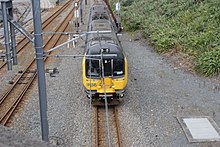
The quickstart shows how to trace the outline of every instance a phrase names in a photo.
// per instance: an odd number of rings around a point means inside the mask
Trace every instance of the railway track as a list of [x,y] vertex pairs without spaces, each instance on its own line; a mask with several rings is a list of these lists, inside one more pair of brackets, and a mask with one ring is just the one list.
[[[27,67],[23,70],[22,71],[19,76],[17,76],[12,85],[4,94],[0,99],[0,124],[5,125],[6,125],[21,101],[27,91],[33,82],[37,74],[36,67],[36,61],[34,57],[33,59]],[[62,36],[62,34],[53,34],[46,42],[44,49],[46,51],[56,46],[60,40]],[[69,21],[73,18],[74,13],[74,9],[72,9],[67,16],[63,19],[63,23],[60,24],[55,31],[56,32],[62,32],[66,31],[69,25]],[[45,57],[45,63],[47,59],[47,57]]]
[[120,131],[119,121],[118,116],[118,112],[116,107],[114,105],[113,107],[109,107],[108,111],[109,117],[109,124],[110,124],[109,128],[110,132],[110,136],[108,137],[107,129],[106,124],[106,109],[103,107],[96,107],[95,127],[96,132],[95,145],[97,147],[109,146],[109,142],[112,147],[122,147],[122,141]]
[[[42,30],[45,31],[47,27],[53,23],[53,19],[54,20],[63,12],[73,3],[71,0],[70,0],[62,6],[56,11],[55,10],[54,14],[47,18],[42,24]],[[24,49],[29,47],[30,48],[32,47],[32,43],[25,37],[23,38],[18,42],[16,47],[17,51],[17,54],[21,52]],[[6,67],[6,62],[0,62],[0,71]],[[34,31],[33,30],[29,33],[32,34],[33,34]]]

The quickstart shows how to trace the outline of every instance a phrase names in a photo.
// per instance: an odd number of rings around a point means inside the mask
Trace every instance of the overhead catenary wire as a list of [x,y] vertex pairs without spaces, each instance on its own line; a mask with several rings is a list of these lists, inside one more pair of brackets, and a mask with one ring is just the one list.
[[[79,39],[87,35],[88,34],[95,34],[98,32],[96,31],[89,31],[91,32],[86,32],[79,34],[80,35],[68,41],[66,41],[66,42],[59,45],[53,48],[52,48],[46,52],[44,53],[48,53],[55,50],[60,48],[65,45],[67,45],[67,44]],[[107,33],[111,33],[113,31],[109,30],[104,30],[106,31],[99,31],[99,33],[103,34]]]
[[[94,146],[92,145],[93,143],[92,139],[94,138],[92,138],[93,134],[92,136],[93,130],[93,123],[94,122],[90,121],[90,129],[91,127],[89,137],[89,143],[90,143],[89,147],[90,147]],[[92,112],[93,107],[92,106],[92,101],[91,86],[91,73],[90,75],[90,99],[89,97],[90,101],[89,100],[90,103],[89,104],[91,112]],[[87,46],[88,33],[86,33],[85,36],[86,36],[85,40],[85,44],[84,53],[85,53]],[[89,15],[89,19],[87,27],[87,32],[89,32],[89,28],[88,28],[91,17],[91,15]],[[92,121],[93,117],[93,113],[91,113],[90,118]],[[90,63],[89,67],[90,65],[90,72],[91,70],[91,60],[90,60],[89,65]],[[87,59],[90,59],[90,58],[87,57]]]
[[[108,112],[108,105],[106,93],[106,87],[104,77],[105,77],[104,72],[104,68],[103,57],[108,56],[113,57],[117,57],[117,54],[103,54],[101,51],[101,55],[49,55],[48,53],[57,49],[61,48],[61,47],[78,39],[80,39],[89,34],[108,34],[113,32],[110,30],[106,30],[104,31],[95,31],[85,32],[75,36],[76,37],[72,39],[51,49],[44,53],[44,56],[51,57],[55,57],[59,58],[64,57],[62,58],[67,57],[73,58],[80,57],[85,57],[90,60],[89,65],[90,63],[90,67],[89,68],[91,72],[91,61],[94,60],[101,60],[101,64],[100,64],[102,68],[102,77],[104,88],[104,96],[106,112],[106,127],[108,131],[108,139],[107,137],[108,146],[111,147],[112,145],[110,131],[109,119]],[[90,107],[92,110],[92,95],[91,93],[92,89],[91,84],[92,86],[91,73],[90,76]],[[91,142],[90,146],[92,144],[92,140],[90,137]],[[100,44],[100,49],[101,47],[101,43],[99,40]],[[66,35],[68,34],[63,33]],[[97,57],[99,58],[96,58]],[[92,126],[92,123],[91,124]]]
[[[92,112],[92,100],[91,87],[91,73],[90,74],[90,98],[89,96],[90,100],[90,105],[89,103],[90,107],[91,112]],[[89,141],[90,139],[89,143],[90,141],[90,146],[92,146],[92,121],[90,121],[90,129],[91,127],[90,136],[90,137]],[[91,72],[91,61],[90,59],[89,65],[90,69],[89,68],[90,72]],[[92,117],[92,113],[91,115],[91,120],[93,116]]]
[[[101,59],[102,71],[102,78],[104,89],[104,97],[105,103],[106,117],[106,125],[108,136],[108,147],[109,147],[113,146],[111,144],[111,139],[110,134],[111,136],[110,129],[109,120],[108,109],[108,105],[106,93],[106,86],[104,78],[104,68],[103,59]],[[103,58],[103,56],[100,57]],[[101,53],[102,55],[102,52]]]
[[[117,54],[112,54],[98,55],[65,55],[51,54],[45,54],[45,57],[53,57],[57,58],[66,57],[70,57],[74,58],[79,57],[83,58],[84,57],[88,57],[86,59],[100,60],[101,58],[102,57],[100,56],[106,57],[117,57]],[[93,57],[100,57],[100,58],[92,58]]]
[[[111,136],[110,129],[109,120],[108,109],[108,105],[106,93],[106,86],[104,76],[105,78],[104,71],[103,56],[102,50],[101,50],[101,63],[102,69],[101,67],[102,71],[102,78],[104,89],[104,99],[105,103],[106,117],[106,126],[108,139],[107,143],[108,141],[108,147],[112,147],[111,140]],[[99,39],[100,50],[101,49],[103,49],[102,48],[101,44],[101,40]],[[97,34],[99,38],[100,38],[99,34],[99,31],[97,31]]]
[[[117,54],[102,54],[102,52],[101,51],[101,55],[67,55],[49,54],[46,53],[45,56],[50,57],[60,58],[63,57],[70,57],[74,58],[79,57],[85,57],[90,60],[89,64],[90,72],[91,70],[91,62],[92,60],[96,60],[101,61],[102,71],[102,77],[104,88],[104,98],[105,102],[106,116],[106,127],[108,134],[107,143],[108,141],[108,147],[112,147],[111,138],[110,127],[109,123],[108,106],[107,98],[106,93],[106,87],[104,79],[104,70],[103,57],[117,57]],[[91,75],[90,73],[90,109],[92,109],[92,97],[91,90],[92,92],[91,88],[92,82],[91,84],[92,79],[91,81]],[[90,141],[91,142],[90,144],[92,147],[92,135],[91,135]],[[99,39],[100,47],[101,49],[101,43]],[[99,36],[99,31],[96,31],[98,34]],[[91,128],[92,128],[92,121],[91,123]],[[92,134],[92,130],[91,131],[91,133]],[[94,32],[89,32],[92,33]],[[104,33],[106,33],[105,31]]]

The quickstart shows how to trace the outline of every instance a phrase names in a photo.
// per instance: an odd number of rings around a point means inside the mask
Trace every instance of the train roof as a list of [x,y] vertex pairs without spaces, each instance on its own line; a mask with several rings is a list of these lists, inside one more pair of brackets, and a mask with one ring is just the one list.
[[91,29],[89,30],[95,30],[93,31],[102,30],[111,30],[111,26],[109,21],[104,19],[99,19],[97,20],[93,20],[90,24]]
[[105,6],[101,4],[95,4],[97,5],[93,5],[91,9],[91,14],[92,20],[99,19],[109,19],[108,12]]
[[107,9],[103,4],[99,3],[98,4],[94,4],[91,8],[91,11],[94,12],[100,12],[98,13],[103,12],[107,12]]
[[109,15],[108,17],[107,13],[93,13],[92,16],[92,20],[103,19],[109,20],[107,19],[109,19]]
[[[122,51],[117,45],[109,43],[102,43],[101,41],[101,46],[100,48],[100,44],[96,44],[94,45],[89,47],[87,51],[87,55],[99,55],[101,54],[101,50],[103,54],[117,54],[117,57],[110,57],[112,58],[123,59],[124,57]],[[109,58],[107,57],[106,57],[104,58]]]
[[89,46],[93,46],[97,44],[101,44],[100,43],[102,44],[100,45],[108,43],[109,44],[116,44],[116,41],[111,38],[113,37],[109,36],[95,36],[97,37],[93,37],[90,41],[89,39]]
[[99,20],[94,20],[89,24],[100,23],[106,23],[110,24],[110,21],[105,19],[97,19]]

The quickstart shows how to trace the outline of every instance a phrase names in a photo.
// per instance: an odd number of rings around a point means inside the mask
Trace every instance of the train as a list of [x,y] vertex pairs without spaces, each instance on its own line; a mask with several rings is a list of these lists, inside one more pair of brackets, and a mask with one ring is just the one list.
[[84,88],[88,98],[92,100],[92,105],[104,105],[107,100],[107,105],[118,105],[123,101],[127,84],[128,78],[128,62],[120,42],[117,35],[117,30],[112,20],[112,18],[108,9],[104,2],[100,1],[96,1],[90,9],[89,20],[87,30],[83,61],[82,62],[82,76]]

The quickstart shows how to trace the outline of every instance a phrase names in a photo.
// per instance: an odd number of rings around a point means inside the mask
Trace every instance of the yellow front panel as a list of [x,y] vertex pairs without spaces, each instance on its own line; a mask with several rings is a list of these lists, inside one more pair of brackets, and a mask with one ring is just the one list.
[[[104,78],[105,83],[106,87],[106,93],[115,93],[115,90],[121,90],[125,89],[126,85],[127,85],[128,77],[128,69],[127,60],[125,57],[125,73],[124,77],[115,79],[113,79],[109,77]],[[95,90],[99,93],[104,93],[104,89],[103,82],[101,78],[99,79],[90,79],[86,77],[85,62],[85,57],[83,60],[82,67],[83,83],[84,87],[88,90]]]
[[112,78],[111,78],[107,77],[109,78],[104,78],[104,82],[103,84],[103,79],[101,83],[97,88],[97,92],[100,93],[105,93],[103,92],[110,93],[115,93],[115,89],[113,87]]

